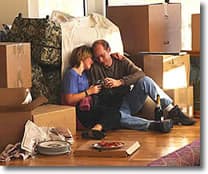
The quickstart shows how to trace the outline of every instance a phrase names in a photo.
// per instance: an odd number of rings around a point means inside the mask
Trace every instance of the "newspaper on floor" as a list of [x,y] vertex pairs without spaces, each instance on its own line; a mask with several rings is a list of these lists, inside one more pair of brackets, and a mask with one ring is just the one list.
[[28,120],[25,126],[25,130],[21,145],[21,149],[22,149],[33,154],[34,152],[35,154],[35,149],[36,145],[40,142],[52,140],[58,140],[65,141],[71,144],[73,143],[73,138],[71,133],[69,129],[65,128],[46,127],[39,127],[34,123],[32,121]]

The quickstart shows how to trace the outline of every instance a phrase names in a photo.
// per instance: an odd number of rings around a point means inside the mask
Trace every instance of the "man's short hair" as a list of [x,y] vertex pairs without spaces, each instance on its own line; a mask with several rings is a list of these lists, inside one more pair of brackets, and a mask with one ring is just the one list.
[[95,41],[92,46],[92,50],[93,49],[99,44],[101,44],[104,48],[105,50],[110,49],[111,49],[109,44],[106,40],[102,39]]

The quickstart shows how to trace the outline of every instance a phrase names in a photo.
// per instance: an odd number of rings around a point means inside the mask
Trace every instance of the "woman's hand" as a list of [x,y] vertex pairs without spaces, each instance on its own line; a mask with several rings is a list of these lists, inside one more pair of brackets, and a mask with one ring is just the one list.
[[88,95],[96,94],[99,93],[102,87],[101,85],[91,85],[87,90]]

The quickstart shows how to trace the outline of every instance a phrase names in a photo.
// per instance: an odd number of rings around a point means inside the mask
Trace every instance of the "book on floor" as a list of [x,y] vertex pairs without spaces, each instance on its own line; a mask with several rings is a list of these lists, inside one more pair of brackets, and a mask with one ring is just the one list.
[[97,157],[127,157],[131,155],[135,152],[140,148],[140,143],[137,141],[110,141],[104,140],[98,141],[90,140],[73,151],[74,155],[74,156],[78,156]]

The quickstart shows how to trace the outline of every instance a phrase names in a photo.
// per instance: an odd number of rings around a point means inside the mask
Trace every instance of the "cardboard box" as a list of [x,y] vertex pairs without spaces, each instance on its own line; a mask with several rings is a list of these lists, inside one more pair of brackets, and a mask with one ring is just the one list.
[[25,98],[27,93],[26,88],[0,88],[0,104],[8,105],[12,105],[19,104],[23,102]]
[[39,126],[42,127],[58,127],[69,128],[70,132],[71,130],[72,135],[75,135],[76,133],[76,112],[75,107],[70,106],[58,105],[46,104],[48,105],[45,105],[38,107],[32,111],[33,119],[34,123]]
[[42,104],[47,102],[47,99],[43,97],[39,97],[31,103],[29,104],[19,104],[9,105],[2,103],[0,103],[0,129],[1,127],[0,136],[0,152],[9,144],[14,144],[21,141],[24,133],[24,127],[27,120],[32,120],[32,110],[38,106]]
[[[178,105],[185,114],[190,117],[193,117],[194,106],[193,101],[193,86],[190,86],[186,88],[171,89],[169,90],[164,90],[164,91],[167,95],[173,99],[174,104]],[[143,107],[136,115],[150,120],[154,120],[154,110],[156,105],[155,104],[151,99],[152,98],[148,97],[147,98]]]
[[200,14],[192,14],[192,51],[200,51]]
[[0,42],[0,87],[3,88],[28,88],[32,86],[31,67],[31,58],[30,43],[18,43],[4,42]]
[[155,55],[148,54],[144,55],[144,70],[145,74],[153,79],[161,88],[166,89],[171,89],[187,87],[189,86],[190,72],[190,55],[188,54],[180,56],[164,55]]
[[165,4],[159,4],[142,5],[126,6],[107,6],[107,17],[115,24],[119,27],[121,34],[124,46],[124,50],[128,53],[132,55],[136,54],[141,51],[164,52],[172,51],[173,52],[177,52],[181,50],[181,3],[173,3]]

